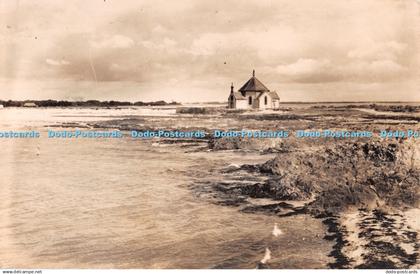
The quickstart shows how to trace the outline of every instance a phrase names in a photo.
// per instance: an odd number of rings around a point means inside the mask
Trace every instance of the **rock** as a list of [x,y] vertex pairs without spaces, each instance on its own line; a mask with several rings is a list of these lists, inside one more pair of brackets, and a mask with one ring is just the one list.
[[312,152],[296,151],[288,153],[282,153],[265,163],[258,165],[243,165],[241,169],[268,175],[272,178],[265,182],[246,186],[236,185],[242,195],[247,195],[254,198],[271,198],[277,200],[305,200],[315,197],[314,201],[307,206],[310,212],[318,216],[336,214],[352,207],[359,207],[372,209],[382,205],[399,206],[417,206],[420,199],[420,170],[413,162],[413,144],[387,141],[366,143],[351,142],[336,144]]

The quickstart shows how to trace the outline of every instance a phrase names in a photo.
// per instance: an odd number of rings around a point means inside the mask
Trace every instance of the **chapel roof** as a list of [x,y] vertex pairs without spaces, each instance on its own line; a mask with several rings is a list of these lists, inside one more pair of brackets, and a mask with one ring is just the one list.
[[255,70],[253,70],[253,74],[251,78],[239,89],[240,92],[253,91],[258,91],[260,92],[265,91],[269,91],[269,89],[259,80],[255,77]]
[[233,92],[234,97],[238,100],[246,100],[246,96],[245,98],[241,92]]

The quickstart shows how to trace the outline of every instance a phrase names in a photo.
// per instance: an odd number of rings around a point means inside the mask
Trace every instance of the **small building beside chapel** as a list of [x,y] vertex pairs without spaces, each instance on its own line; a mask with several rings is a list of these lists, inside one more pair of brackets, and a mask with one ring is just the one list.
[[233,82],[231,86],[231,91],[228,100],[228,108],[235,109],[278,109],[279,105],[280,99],[276,91],[271,91],[260,81],[255,77],[255,70],[253,70],[252,76],[239,90],[235,92]]

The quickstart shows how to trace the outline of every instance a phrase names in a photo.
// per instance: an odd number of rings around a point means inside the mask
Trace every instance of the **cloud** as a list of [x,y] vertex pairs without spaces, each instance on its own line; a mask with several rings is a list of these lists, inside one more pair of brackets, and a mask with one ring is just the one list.
[[322,83],[342,81],[364,82],[369,81],[380,81],[384,82],[391,81],[404,77],[408,69],[400,64],[392,60],[375,60],[371,61],[359,60],[349,60],[348,62],[338,63],[334,63],[330,60],[326,59],[299,59],[295,62],[284,65],[280,65],[275,68],[274,72],[281,76],[285,80],[290,82],[307,83]]
[[249,51],[255,53],[263,61],[268,61],[273,58],[290,58],[290,56],[298,56],[298,53],[303,51],[303,49],[307,47],[303,42],[302,35],[298,33],[293,29],[285,26],[277,26],[273,27],[268,27],[263,31],[242,30],[227,33],[225,32],[219,32],[198,34],[196,38],[191,42],[191,46],[188,50],[191,54],[201,56],[209,56],[225,54],[240,51]]
[[343,79],[343,75],[337,72],[337,67],[328,59],[319,59],[301,58],[296,61],[285,65],[281,65],[277,66],[274,70],[275,74],[281,76],[283,80],[287,82],[308,83],[324,83],[340,81]]
[[124,49],[133,47],[135,43],[132,39],[126,36],[120,35],[113,35],[113,36],[94,41],[91,41],[91,45],[93,48],[118,49]]
[[332,69],[330,60],[324,59],[319,60],[311,59],[300,59],[295,62],[290,64],[277,66],[276,70],[279,74],[291,76],[306,76],[314,74],[318,74],[318,73],[323,71]]
[[171,2],[160,0],[92,1],[77,0],[61,3],[45,0],[33,1],[21,0],[18,5],[9,5],[1,17],[10,28],[0,28],[0,58],[6,60],[5,65],[0,67],[0,77],[19,81],[27,79],[89,81],[97,81],[106,84],[113,82],[132,82],[143,86],[147,84],[159,86],[173,78],[179,83],[203,85],[202,89],[219,91],[226,83],[245,81],[253,69],[257,69],[257,74],[267,85],[303,83],[309,87],[311,83],[328,85],[341,82],[366,83],[417,82],[420,71],[419,45],[420,21],[416,21],[420,7],[416,2],[387,0],[356,0],[346,1],[320,0],[315,2],[311,0],[289,1],[249,0],[245,6],[240,0],[226,0],[202,1],[182,0]]
[[138,44],[148,49],[153,50],[165,50],[169,51],[174,49],[177,44],[178,43],[174,40],[166,37],[155,42],[150,40],[142,41]]
[[56,60],[48,58],[44,61],[49,65],[54,66],[63,66],[68,65],[71,63],[65,60]]
[[380,81],[384,82],[397,80],[407,75],[406,74],[408,69],[400,64],[394,61],[390,60],[376,60],[372,61],[361,61],[351,62],[348,64],[337,69],[340,72],[348,79],[356,80],[369,81]]
[[350,58],[357,59],[380,60],[394,60],[398,59],[398,57],[402,55],[407,48],[406,44],[394,41],[386,41],[388,42],[378,43],[371,42],[363,45],[364,46],[359,48],[350,50],[347,55]]

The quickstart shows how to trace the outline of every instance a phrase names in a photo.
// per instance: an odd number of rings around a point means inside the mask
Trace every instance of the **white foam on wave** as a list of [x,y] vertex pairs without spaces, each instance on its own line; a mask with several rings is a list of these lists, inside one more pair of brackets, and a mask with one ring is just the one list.
[[278,228],[278,224],[276,223],[275,222],[274,227],[272,233],[273,236],[277,237],[284,234],[282,230]]
[[265,250],[265,254],[262,260],[260,261],[262,264],[266,264],[271,258],[271,252],[269,248],[266,248]]

